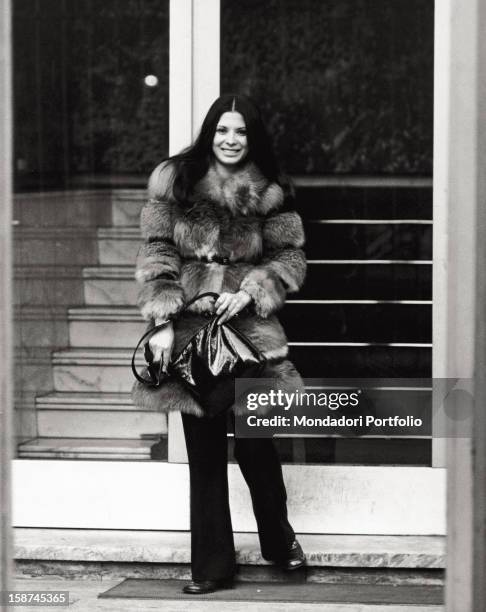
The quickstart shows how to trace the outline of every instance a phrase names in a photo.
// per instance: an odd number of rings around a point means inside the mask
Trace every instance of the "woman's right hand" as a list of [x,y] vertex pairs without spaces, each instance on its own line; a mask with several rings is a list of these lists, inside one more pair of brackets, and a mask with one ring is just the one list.
[[175,339],[173,326],[172,322],[168,322],[167,324],[152,336],[149,341],[149,346],[152,352],[154,362],[158,362],[163,361],[162,370],[166,374],[170,361]]

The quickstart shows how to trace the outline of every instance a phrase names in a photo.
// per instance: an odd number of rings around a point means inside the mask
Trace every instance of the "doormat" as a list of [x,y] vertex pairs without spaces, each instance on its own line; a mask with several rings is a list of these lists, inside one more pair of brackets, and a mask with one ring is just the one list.
[[407,586],[308,583],[292,584],[269,582],[237,582],[233,588],[218,591],[203,595],[186,595],[181,590],[188,580],[142,579],[129,578],[97,596],[101,598],[144,599],[179,600],[243,601],[321,603],[399,604],[406,605],[440,605],[444,603],[444,591],[442,586],[431,586],[413,585]]

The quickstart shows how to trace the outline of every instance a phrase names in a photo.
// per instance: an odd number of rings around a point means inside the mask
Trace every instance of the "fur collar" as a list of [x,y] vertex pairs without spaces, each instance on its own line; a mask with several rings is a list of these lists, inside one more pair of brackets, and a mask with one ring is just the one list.
[[269,182],[261,173],[255,164],[250,162],[227,178],[221,177],[214,166],[210,167],[207,173],[196,185],[194,189],[194,197],[196,201],[201,198],[208,199],[228,208],[234,216],[241,215],[245,216],[255,214],[266,215],[270,212],[281,207],[284,199],[282,189],[278,184]]

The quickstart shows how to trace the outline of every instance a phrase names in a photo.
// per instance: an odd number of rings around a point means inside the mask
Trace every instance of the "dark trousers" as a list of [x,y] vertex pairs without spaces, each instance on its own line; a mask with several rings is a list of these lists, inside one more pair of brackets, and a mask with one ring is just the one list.
[[[228,494],[227,462],[228,458],[227,427],[226,414],[211,419],[182,413],[182,418],[189,461],[190,481],[191,566],[193,581],[230,579],[235,573],[235,552]],[[250,491],[253,508],[257,524],[262,555],[267,560],[284,560],[295,535],[287,519],[286,494],[280,461],[272,438],[234,438],[234,454]]]

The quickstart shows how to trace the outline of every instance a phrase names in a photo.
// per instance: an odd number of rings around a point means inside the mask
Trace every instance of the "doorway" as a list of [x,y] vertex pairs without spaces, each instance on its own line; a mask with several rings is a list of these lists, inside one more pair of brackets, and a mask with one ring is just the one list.
[[[335,377],[430,377],[432,364],[432,112],[433,4],[397,2],[373,14],[367,3],[276,2],[172,0],[158,18],[139,17],[141,52],[134,52],[142,95],[140,118],[153,118],[152,107],[169,109],[154,125],[145,124],[149,134],[166,120],[167,151],[174,154],[191,140],[212,100],[223,90],[238,90],[256,97],[270,122],[279,154],[296,187],[297,203],[306,223],[309,276],[303,292],[291,299],[281,315],[290,338],[291,356],[305,377],[321,377],[324,371]],[[18,409],[19,457],[14,463],[16,524],[26,526],[147,529],[188,529],[187,478],[179,419],[175,414],[167,423],[157,415],[134,414],[126,398],[129,378],[126,339],[138,336],[141,323],[134,307],[135,287],[129,267],[138,243],[137,214],[143,201],[144,173],[130,175],[130,157],[120,155],[115,136],[124,119],[122,113],[109,136],[105,135],[83,155],[82,144],[93,141],[93,133],[78,138],[75,150],[65,138],[62,159],[78,150],[75,162],[87,165],[83,192],[62,163],[64,183],[58,190],[47,184],[16,195],[19,215],[33,207],[59,220],[59,211],[72,208],[87,219],[85,226],[63,234],[50,227],[50,243],[83,239],[85,260],[77,261],[78,285],[71,269],[64,273],[77,297],[74,304],[48,303],[55,350],[42,338],[37,356],[47,354],[46,368],[31,397],[24,394]],[[445,480],[443,470],[432,468],[432,439],[359,437],[280,440],[290,497],[308,502],[292,509],[300,532],[426,534],[445,532]],[[94,60],[94,43],[102,45],[131,33],[113,3],[105,7],[106,28],[86,28],[86,43]],[[24,223],[27,213],[19,217],[19,245],[24,244],[19,281],[20,294],[43,295],[33,288],[29,257],[39,233]],[[254,531],[243,481],[230,465],[236,530]],[[67,2],[58,11],[61,50],[69,43],[69,28],[86,23],[87,15],[69,15]],[[39,316],[29,299],[19,320],[20,338],[30,337]],[[87,116],[80,115],[79,125],[103,126],[105,108],[87,105]],[[42,18],[34,12],[22,16],[37,42],[42,35]],[[405,20],[415,31],[413,49],[396,44]],[[116,55],[106,74],[122,92],[121,59]],[[45,280],[58,287],[62,267],[58,250],[54,250],[55,279],[47,263]],[[126,503],[126,489],[139,492],[146,509],[141,517],[135,505]],[[107,86],[96,70],[88,69],[88,93]],[[101,336],[108,341],[108,359],[92,348]],[[150,449],[158,440],[165,455],[151,461]],[[40,362],[23,360],[27,380]],[[25,177],[30,166],[18,156],[17,173]],[[164,503],[164,491],[171,489],[171,504]],[[158,41],[165,51],[151,49],[151,41]],[[39,136],[51,129],[40,121]],[[67,84],[60,92],[60,102],[66,101]],[[115,143],[109,152],[99,150],[108,142]],[[39,100],[45,100],[47,90],[40,88]],[[384,103],[376,92],[388,91]],[[74,433],[84,431],[82,445]],[[62,500],[54,492],[70,491]],[[145,3],[150,10],[164,3]],[[46,384],[39,400],[38,384]],[[157,491],[150,483],[163,482]],[[122,323],[127,335],[118,334]],[[75,474],[76,488],[69,484]]]

